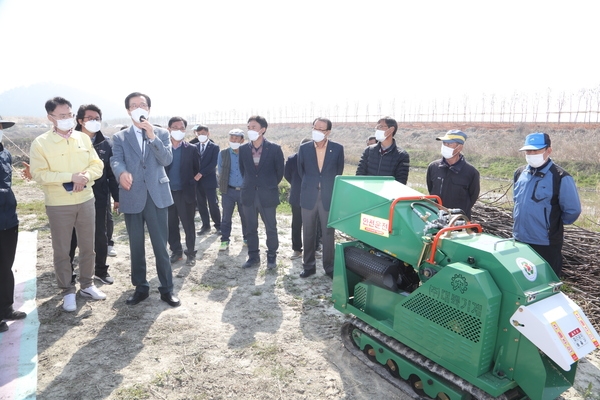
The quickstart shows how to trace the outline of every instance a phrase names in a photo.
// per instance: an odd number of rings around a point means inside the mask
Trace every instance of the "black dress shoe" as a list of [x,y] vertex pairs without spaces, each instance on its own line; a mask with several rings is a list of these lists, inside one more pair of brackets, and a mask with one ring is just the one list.
[[181,304],[180,300],[171,293],[165,293],[160,295],[161,300],[166,302],[168,304],[173,307],[177,307],[181,305]]
[[316,273],[316,269],[313,269],[309,270],[303,270],[300,274],[299,276],[302,278],[306,278],[310,276],[315,274]]
[[135,291],[133,295],[126,300],[126,304],[131,305],[135,305],[139,303],[149,297],[149,294],[136,291]]
[[18,320],[26,318],[27,314],[23,312],[19,311],[15,311],[13,310],[10,314],[6,315],[3,319],[8,320]]
[[8,331],[9,328],[5,321],[0,321],[0,332],[4,332]]
[[209,227],[203,227],[197,232],[197,236],[201,236],[209,232],[210,232],[211,228]]

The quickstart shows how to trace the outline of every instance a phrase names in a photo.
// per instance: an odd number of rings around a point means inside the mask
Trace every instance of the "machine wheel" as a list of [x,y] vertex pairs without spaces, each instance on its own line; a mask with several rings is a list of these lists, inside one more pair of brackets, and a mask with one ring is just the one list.
[[409,378],[409,382],[412,388],[419,396],[423,396],[423,397],[427,396],[424,390],[423,391],[424,384],[420,377],[414,374],[411,374]]
[[400,378],[399,369],[395,361],[388,359],[386,363],[386,368],[391,375],[396,378]]
[[364,353],[371,362],[376,363],[377,363],[376,354],[375,350],[372,346],[368,345],[366,345],[363,350]]
[[350,336],[350,340],[354,346],[356,348],[360,350],[358,343],[360,340],[360,336],[362,335],[362,331],[361,331],[358,329],[352,329],[349,335]]

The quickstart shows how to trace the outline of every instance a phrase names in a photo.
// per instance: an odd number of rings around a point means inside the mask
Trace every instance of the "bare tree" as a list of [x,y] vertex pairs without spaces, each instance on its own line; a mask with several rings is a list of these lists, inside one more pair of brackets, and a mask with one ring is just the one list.
[[[574,120],[575,124],[577,121],[580,110],[581,103],[584,98],[586,95],[586,90],[584,89],[580,89],[578,93],[577,106],[577,108]],[[585,121],[585,115],[584,117],[584,123]]]
[[534,94],[533,103],[533,121],[534,123],[537,122],[537,118],[539,106],[540,97],[538,93],[536,93]]
[[548,123],[549,119],[550,112],[551,96],[551,90],[552,89],[548,88],[547,95],[547,104],[546,119],[546,123]]
[[561,120],[561,113],[565,103],[565,93],[564,91],[560,93],[558,99],[557,98],[558,116],[558,124],[560,124]]

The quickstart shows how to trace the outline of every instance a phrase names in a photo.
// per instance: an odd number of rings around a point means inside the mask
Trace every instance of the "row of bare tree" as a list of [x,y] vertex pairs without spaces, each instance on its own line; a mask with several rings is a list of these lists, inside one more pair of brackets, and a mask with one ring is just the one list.
[[220,110],[188,115],[188,120],[208,124],[244,124],[250,115],[259,114],[265,116],[270,123],[311,123],[316,116],[325,116],[336,122],[359,122],[372,121],[384,115],[391,115],[400,122],[445,122],[466,123],[473,122],[506,123],[578,123],[591,124],[600,122],[600,85],[593,89],[582,89],[575,93],[559,92],[554,94],[550,88],[543,94],[538,93],[530,94],[515,92],[510,96],[488,95],[484,94],[479,98],[475,99],[466,95],[460,98],[435,99],[427,101],[392,100],[388,102],[379,101],[375,104],[357,101],[353,103],[348,102],[344,105],[321,106],[313,103],[301,106],[295,105],[286,105],[268,110]]

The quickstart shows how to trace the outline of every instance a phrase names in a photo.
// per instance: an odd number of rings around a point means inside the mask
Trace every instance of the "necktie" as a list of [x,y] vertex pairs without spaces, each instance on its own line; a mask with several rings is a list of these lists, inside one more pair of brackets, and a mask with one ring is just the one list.
[[207,145],[203,144],[202,143],[201,150],[201,154],[203,154],[205,149],[205,146]]

